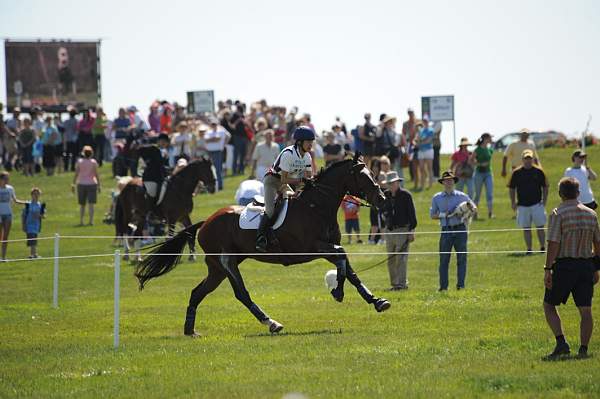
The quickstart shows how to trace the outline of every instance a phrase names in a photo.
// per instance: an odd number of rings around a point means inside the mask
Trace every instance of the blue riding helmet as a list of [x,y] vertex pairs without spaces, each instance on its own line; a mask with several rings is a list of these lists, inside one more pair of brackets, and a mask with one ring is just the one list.
[[315,134],[312,128],[311,128],[307,126],[298,126],[294,131],[293,135],[293,139],[296,141],[315,140]]

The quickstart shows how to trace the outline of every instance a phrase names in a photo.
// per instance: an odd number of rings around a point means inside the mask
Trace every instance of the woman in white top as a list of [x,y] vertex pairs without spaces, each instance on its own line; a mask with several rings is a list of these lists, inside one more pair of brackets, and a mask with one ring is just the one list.
[[588,166],[585,163],[587,157],[586,153],[579,149],[573,152],[572,157],[573,166],[566,169],[565,174],[566,177],[573,177],[578,181],[580,186],[579,189],[580,193],[578,199],[580,202],[589,208],[595,210],[597,206],[588,180],[597,180],[597,174]]
[[1,260],[6,261],[7,244],[6,240],[8,240],[12,222],[12,202],[22,204],[26,202],[17,199],[14,189],[9,183],[9,172],[1,172],[0,175],[0,240],[2,240],[1,253]]

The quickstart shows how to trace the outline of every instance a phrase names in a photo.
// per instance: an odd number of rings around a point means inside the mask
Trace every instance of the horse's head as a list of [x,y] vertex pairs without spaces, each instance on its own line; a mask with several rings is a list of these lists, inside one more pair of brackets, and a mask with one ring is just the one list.
[[350,194],[368,201],[371,204],[376,207],[380,207],[385,200],[385,195],[373,178],[369,169],[360,156],[360,153],[357,152],[352,161],[350,173],[350,178],[347,179],[347,190]]
[[202,157],[199,162],[200,172],[200,179],[206,187],[209,193],[215,193],[216,183],[216,170],[210,158]]

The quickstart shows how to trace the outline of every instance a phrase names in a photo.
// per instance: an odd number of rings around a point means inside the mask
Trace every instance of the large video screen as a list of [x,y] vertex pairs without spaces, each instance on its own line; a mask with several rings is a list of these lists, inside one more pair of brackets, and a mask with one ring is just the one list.
[[9,107],[19,106],[25,108],[39,106],[45,109],[62,109],[69,105],[73,105],[81,108],[95,105],[100,101],[99,80],[99,42],[65,42],[61,41],[39,42],[23,42],[5,41],[5,50],[7,101]]

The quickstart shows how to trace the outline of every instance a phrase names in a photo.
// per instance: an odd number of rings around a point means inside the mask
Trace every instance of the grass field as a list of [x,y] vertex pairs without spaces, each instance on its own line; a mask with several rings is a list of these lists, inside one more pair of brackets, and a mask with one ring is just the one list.
[[[437,254],[409,257],[410,290],[401,292],[383,292],[389,286],[387,269],[384,265],[358,274],[374,292],[391,300],[392,309],[379,315],[348,285],[344,303],[335,303],[324,287],[323,274],[332,267],[325,260],[287,268],[248,261],[241,268],[254,301],[285,326],[283,335],[271,336],[234,297],[226,281],[198,307],[197,329],[203,336],[195,340],[182,336],[185,310],[191,289],[207,274],[201,256],[196,263],[185,262],[170,274],[153,281],[140,293],[130,265],[122,264],[121,287],[121,348],[112,349],[113,291],[113,258],[61,260],[59,309],[52,309],[52,260],[5,263],[0,265],[0,397],[109,397],[114,398],[143,397],[279,398],[294,391],[310,397],[387,397],[476,397],[493,396],[557,398],[600,397],[600,345],[592,337],[590,360],[547,363],[539,359],[553,347],[554,340],[544,321],[541,305],[543,290],[543,256],[476,254],[468,256],[467,290],[438,293]],[[12,182],[20,199],[26,199],[32,184],[40,186],[49,211],[41,235],[112,235],[112,226],[100,225],[101,215],[109,206],[109,167],[103,167],[103,190],[94,227],[74,227],[78,222],[76,198],[68,191],[72,176],[24,178],[13,173]],[[496,219],[474,221],[470,229],[515,228],[504,179],[500,178],[500,153],[494,156]],[[521,232],[473,233],[469,236],[470,251],[525,250]],[[540,154],[551,184],[550,209],[559,203],[556,185],[570,159],[570,150],[544,150]],[[196,197],[193,221],[204,219],[217,208],[232,201],[239,178],[228,178],[224,192]],[[82,255],[114,252],[110,239],[61,240],[61,255]],[[415,195],[420,231],[437,231],[437,224],[427,216],[433,189]],[[577,349],[579,317],[572,301],[560,309],[568,341]],[[412,251],[437,251],[438,234],[417,235]],[[383,259],[379,256],[350,256],[357,271]],[[28,256],[23,242],[9,246],[9,259]],[[350,245],[348,251],[382,251],[382,246]],[[40,254],[52,256],[52,240],[41,242]],[[17,215],[11,238],[23,238]],[[362,210],[361,225],[365,232],[368,226],[368,211]],[[592,167],[600,155],[600,149],[590,149]],[[450,287],[455,285],[455,257],[452,258]]]

